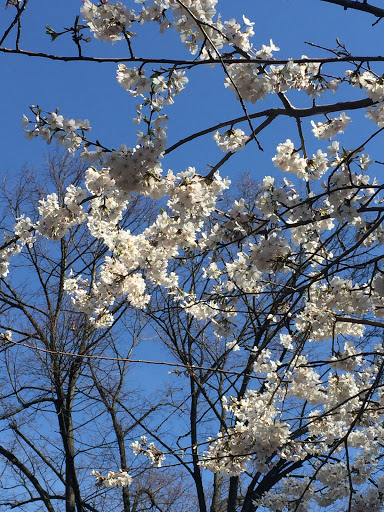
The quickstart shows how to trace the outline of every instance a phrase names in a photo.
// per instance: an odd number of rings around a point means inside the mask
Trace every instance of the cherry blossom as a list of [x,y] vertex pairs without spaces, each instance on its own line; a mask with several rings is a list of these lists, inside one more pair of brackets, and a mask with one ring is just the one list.
[[[275,53],[281,49],[271,40],[257,49],[253,42],[255,23],[247,18],[223,20],[217,10],[218,0],[171,0],[137,1],[134,9],[104,0],[99,4],[84,0],[81,13],[94,37],[112,44],[126,40],[132,61],[117,65],[117,82],[126,92],[127,100],[134,101],[132,122],[137,126],[136,137],[112,148],[90,138],[91,122],[31,107],[32,117],[22,116],[25,137],[65,146],[72,155],[76,153],[89,165],[82,180],[39,198],[35,220],[21,213],[0,247],[0,275],[6,279],[21,252],[30,250],[39,238],[55,241],[68,240],[77,228],[104,250],[90,273],[87,265],[65,268],[64,289],[73,306],[85,315],[92,329],[109,329],[118,321],[121,308],[143,312],[154,323],[164,321],[157,300],[161,296],[186,331],[190,359],[169,342],[174,357],[181,357],[182,371],[198,389],[187,392],[209,405],[204,429],[185,450],[192,455],[193,475],[204,469],[232,477],[259,479],[251,492],[253,505],[273,511],[307,511],[315,507],[340,509],[382,511],[384,478],[378,474],[384,439],[382,378],[384,351],[373,328],[381,329],[384,315],[383,218],[383,184],[369,173],[379,161],[361,144],[349,149],[337,139],[352,121],[339,104],[328,106],[315,102],[319,96],[339,93],[339,86],[364,90],[367,117],[381,129],[384,125],[384,79],[361,63],[340,78],[323,71],[323,59],[305,57],[275,62]],[[240,197],[216,165],[207,164],[208,170],[189,165],[169,170],[168,153],[199,136],[209,135],[207,146],[216,144],[233,163],[255,138],[254,120],[262,117],[266,126],[280,115],[293,122],[289,131],[273,143],[278,145],[256,187],[244,186]],[[202,64],[221,68],[228,93],[240,105],[243,116],[227,121],[169,145],[166,130],[172,120],[172,105],[187,86],[193,67]],[[131,40],[145,23],[154,23],[162,32],[174,29],[193,60],[163,64],[133,57]],[[164,463],[166,441],[156,434],[155,443],[142,436],[131,444],[133,454],[146,457],[157,469]],[[127,487],[133,478],[125,469],[103,475],[98,471],[91,472],[100,487]],[[138,197],[153,200],[153,212],[137,227],[129,224],[130,208]],[[261,111],[247,110],[270,95],[282,105]],[[169,457],[183,464],[182,433]],[[289,102],[300,93],[310,106],[298,109]],[[262,485],[267,474],[279,475],[270,487]],[[219,381],[208,386],[210,371]],[[306,141],[310,121],[313,137]],[[2,341],[11,343],[11,336],[2,335]],[[199,357],[192,351],[199,341]]]

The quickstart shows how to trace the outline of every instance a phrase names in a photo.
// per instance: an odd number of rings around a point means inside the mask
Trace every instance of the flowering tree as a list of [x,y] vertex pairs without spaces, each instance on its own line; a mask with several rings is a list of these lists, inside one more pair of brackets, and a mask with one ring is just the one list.
[[[384,239],[383,181],[373,176],[380,175],[382,163],[367,152],[384,128],[384,77],[372,67],[383,57],[351,55],[343,44],[316,56],[277,60],[274,41],[255,48],[253,22],[243,15],[242,21],[221,19],[216,0],[156,0],[127,7],[121,3],[84,1],[72,27],[61,29],[46,27],[52,41],[70,34],[77,50],[77,56],[58,56],[21,50],[22,18],[28,14],[28,0],[6,2],[15,13],[0,42],[4,45],[15,31],[16,47],[0,47],[1,51],[50,59],[117,63],[117,81],[134,100],[135,122],[141,127],[130,147],[110,148],[90,136],[90,122],[31,106],[32,116],[24,116],[25,136],[55,142],[78,154],[88,166],[81,179],[38,200],[36,219],[18,212],[14,228],[1,247],[1,272],[4,288],[13,278],[13,267],[23,263],[24,254],[47,239],[54,254],[80,230],[89,246],[98,248],[84,264],[82,257],[62,266],[60,277],[65,297],[92,333],[91,344],[97,351],[124,308],[146,320],[169,356],[170,381],[183,383],[167,402],[167,412],[153,429],[140,420],[142,435],[131,443],[132,455],[127,457],[125,443],[118,445],[127,467],[111,467],[109,472],[100,471],[104,460],[90,469],[101,487],[123,487],[124,511],[132,510],[128,498],[138,460],[148,460],[162,473],[176,467],[193,483],[199,512],[240,511],[383,510],[383,389],[384,351],[382,343],[384,280],[381,246]],[[167,143],[167,124],[177,95],[188,87],[188,73],[199,67],[221,68],[223,86],[229,89],[241,115],[200,130],[171,145]],[[276,169],[257,184],[243,181],[237,189],[219,173],[222,166],[252,146],[262,150],[264,132],[285,116],[293,120],[291,132],[282,134],[271,163]],[[174,172],[166,168],[168,155],[208,134],[225,155],[205,173],[190,166]],[[148,24],[163,32],[176,31],[191,57],[154,59],[137,57],[141,27]],[[374,128],[367,128],[354,148],[344,147],[339,140],[354,116],[362,109]],[[85,56],[85,48],[92,38],[125,47],[126,57],[107,58]],[[136,203],[140,197],[151,199],[157,213],[131,228],[128,223],[141,207]],[[381,20],[383,10],[366,3],[326,0],[351,9],[361,9]],[[8,352],[24,342],[22,329],[2,333]],[[65,498],[67,512],[88,508],[75,485],[73,499]],[[72,351],[54,346],[49,352],[78,359],[90,354],[79,346]],[[104,407],[111,407],[97,373],[90,370]],[[271,98],[277,103],[265,109],[253,106]],[[45,507],[49,509],[48,496],[36,488]],[[305,130],[303,119],[311,118],[312,129]],[[77,468],[74,454],[70,459],[74,475]],[[161,510],[154,498],[148,508]],[[294,103],[307,100],[307,106],[299,108]],[[124,359],[133,364],[131,353]]]

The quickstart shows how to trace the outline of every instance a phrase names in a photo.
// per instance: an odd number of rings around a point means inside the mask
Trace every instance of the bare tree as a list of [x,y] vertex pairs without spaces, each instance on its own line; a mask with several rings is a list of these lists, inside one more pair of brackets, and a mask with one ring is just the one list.
[[[0,297],[2,337],[0,414],[2,434],[0,450],[2,469],[1,485],[2,491],[1,506],[21,510],[41,510],[42,505],[49,511],[102,511],[116,506],[127,512],[149,509],[167,510],[180,501],[182,480],[171,472],[167,475],[156,473],[139,463],[136,470],[140,476],[134,486],[122,488],[122,493],[106,493],[105,487],[96,488],[90,469],[126,468],[132,464],[133,456],[129,444],[144,428],[151,428],[153,412],[159,414],[168,398],[164,395],[144,398],[139,385],[132,382],[129,360],[143,336],[147,322],[141,314],[127,314],[124,302],[115,307],[120,328],[114,325],[103,331],[95,330],[86,314],[77,312],[64,293],[64,276],[69,268],[78,267],[84,274],[94,272],[105,252],[103,245],[93,242],[81,229],[73,229],[60,243],[60,248],[53,248],[51,243],[42,241],[30,246],[12,273],[12,279],[1,279]],[[24,169],[19,181],[12,191],[3,186],[3,196],[6,201],[3,228],[24,212],[35,218],[38,201],[54,189],[62,202],[65,187],[80,180],[84,171],[82,164],[65,155],[50,156],[44,173]],[[126,222],[132,229],[150,217],[151,204],[136,201],[126,216]]]

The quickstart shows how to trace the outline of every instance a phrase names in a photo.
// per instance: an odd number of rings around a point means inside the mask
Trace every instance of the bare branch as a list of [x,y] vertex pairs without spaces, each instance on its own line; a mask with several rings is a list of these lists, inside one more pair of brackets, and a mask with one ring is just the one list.
[[367,3],[366,0],[361,1],[355,0],[319,0],[321,1],[333,4],[343,6],[344,10],[351,9],[369,13],[379,18],[384,18],[384,9]]

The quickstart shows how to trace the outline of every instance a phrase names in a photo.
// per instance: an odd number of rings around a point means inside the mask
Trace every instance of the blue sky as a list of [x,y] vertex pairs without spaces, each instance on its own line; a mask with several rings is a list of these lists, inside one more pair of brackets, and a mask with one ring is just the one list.
[[[50,111],[58,107],[64,116],[89,119],[93,128],[91,136],[109,147],[117,147],[124,142],[129,146],[135,144],[137,126],[132,124],[131,118],[135,116],[136,99],[132,98],[120,87],[115,78],[116,64],[74,63],[55,62],[37,58],[0,54],[1,83],[0,90],[2,121],[0,129],[0,144],[1,150],[0,175],[16,173],[25,163],[38,166],[49,148],[44,141],[27,141],[20,126],[22,113],[29,113],[28,106],[35,103]],[[303,54],[325,56],[324,52],[310,47],[303,42],[308,41],[328,47],[334,47],[337,36],[352,53],[360,55],[377,53],[382,44],[381,23],[372,28],[373,16],[355,11],[344,12],[342,8],[315,0],[270,0],[266,2],[221,0],[217,6],[224,20],[234,17],[240,21],[242,13],[255,22],[254,44],[256,48],[272,39],[282,50],[275,55],[280,58],[299,57]],[[169,145],[197,130],[242,114],[241,107],[234,99],[233,93],[223,87],[223,71],[200,68],[189,73],[190,84],[166,111],[169,116]],[[71,25],[81,6],[80,0],[39,0],[31,3],[23,21],[24,33],[21,43],[22,49],[74,56],[76,49],[69,37],[62,37],[51,43],[44,30],[47,24],[57,30]],[[262,154],[255,145],[235,155],[223,169],[221,173],[234,177],[244,171],[249,171],[256,179],[275,172],[271,163],[275,147],[280,142],[297,136],[293,121],[279,120],[262,133],[260,141],[265,150]],[[140,56],[150,57],[191,58],[178,41],[178,35],[170,30],[165,36],[159,35],[157,26],[140,26],[137,38],[133,40],[135,53]],[[208,164],[214,165],[223,155],[209,135],[177,150],[164,161],[164,167],[177,171],[191,165],[204,172]],[[95,56],[124,56],[128,53],[123,41],[112,45],[93,40],[85,48],[85,54]],[[348,130],[348,144],[361,143],[361,122],[369,130],[373,130],[365,120],[354,115],[353,122]],[[279,103],[275,97],[248,107],[250,113]],[[6,27],[14,14],[14,8],[0,13],[0,28]],[[309,106],[311,101],[300,94],[297,106]],[[14,39],[13,33],[4,46],[12,46]],[[129,0],[127,6],[138,6]],[[330,94],[324,101],[334,99]],[[309,118],[304,126],[310,128]]]

